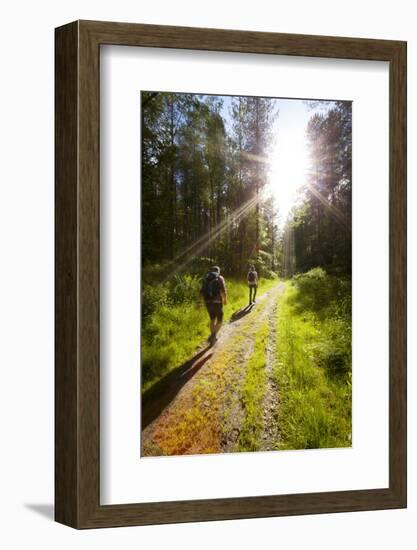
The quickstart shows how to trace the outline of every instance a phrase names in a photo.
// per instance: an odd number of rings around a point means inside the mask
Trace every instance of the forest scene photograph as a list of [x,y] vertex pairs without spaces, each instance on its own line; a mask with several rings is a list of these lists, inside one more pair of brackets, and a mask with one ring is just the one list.
[[352,228],[352,103],[348,101],[215,95],[153,91],[140,92],[141,111],[141,441],[141,457],[352,447]]

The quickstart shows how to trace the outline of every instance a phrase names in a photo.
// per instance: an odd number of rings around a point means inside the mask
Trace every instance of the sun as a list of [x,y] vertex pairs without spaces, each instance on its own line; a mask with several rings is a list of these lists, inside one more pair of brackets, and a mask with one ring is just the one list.
[[297,129],[291,132],[287,131],[284,135],[279,137],[270,155],[269,186],[269,190],[274,199],[279,212],[280,224],[284,224],[291,209],[295,203],[297,198],[297,190],[305,184],[309,163],[309,156],[304,132]]

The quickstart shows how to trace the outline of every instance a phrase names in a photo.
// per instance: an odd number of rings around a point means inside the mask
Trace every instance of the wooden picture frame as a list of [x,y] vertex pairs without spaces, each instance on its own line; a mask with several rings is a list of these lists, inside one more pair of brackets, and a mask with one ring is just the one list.
[[[56,270],[55,465],[55,521],[77,528],[91,528],[276,516],[400,508],[406,507],[406,42],[393,41],[162,26],[86,21],[77,21],[56,29],[56,166]],[[317,493],[116,505],[100,505],[99,490],[100,486],[99,447],[100,443],[99,266],[99,64],[100,46],[106,44],[233,52],[381,61],[389,62],[390,107],[389,152],[389,420],[389,488]]]

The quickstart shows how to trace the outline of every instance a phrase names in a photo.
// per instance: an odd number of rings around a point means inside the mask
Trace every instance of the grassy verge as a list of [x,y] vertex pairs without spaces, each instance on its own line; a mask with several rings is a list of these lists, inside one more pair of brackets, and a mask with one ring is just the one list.
[[263,427],[263,422],[262,409],[265,396],[266,380],[266,348],[269,332],[269,320],[262,323],[255,336],[254,350],[249,359],[247,366],[247,370],[241,396],[245,417],[239,439],[239,451],[258,451]]
[[278,449],[297,449],[347,447],[351,445],[351,336],[350,285],[348,281],[329,276],[324,271],[316,269],[285,284],[286,290],[280,301],[277,330],[277,361],[275,373],[280,395],[280,404],[278,410],[278,421],[280,429],[280,440],[277,444]]
[[[145,391],[174,368],[193,356],[196,349],[208,337],[208,315],[197,290],[194,300],[178,304],[167,305],[163,303],[156,308],[147,316],[142,327],[142,342],[141,346],[142,364],[142,391]],[[245,282],[232,280],[227,280],[228,304],[224,309],[226,322],[230,319],[231,315],[247,304],[248,298],[248,288]],[[259,296],[277,283],[276,279],[272,280],[262,279],[258,289]]]

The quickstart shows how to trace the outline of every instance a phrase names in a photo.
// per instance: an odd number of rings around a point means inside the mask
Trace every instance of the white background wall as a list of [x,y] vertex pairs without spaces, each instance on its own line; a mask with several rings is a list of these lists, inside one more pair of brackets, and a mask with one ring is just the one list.
[[[417,297],[415,281],[417,276],[417,207],[416,174],[417,20],[413,1],[363,1],[299,0],[295,2],[231,0],[212,0],[208,2],[188,2],[184,0],[154,0],[142,3],[123,0],[76,0],[51,3],[14,0],[1,6],[0,127],[0,252],[0,363],[3,376],[0,386],[0,515],[1,519],[0,542],[5,549],[30,547],[57,548],[135,548],[139,545],[155,548],[252,548],[277,547],[335,549],[376,547],[382,550],[394,547],[405,549],[417,548],[417,389],[416,362]],[[53,227],[54,27],[79,18],[134,22],[396,39],[407,40],[409,47],[409,333],[409,506],[407,510],[180,525],[78,532],[52,522],[53,482]]]

